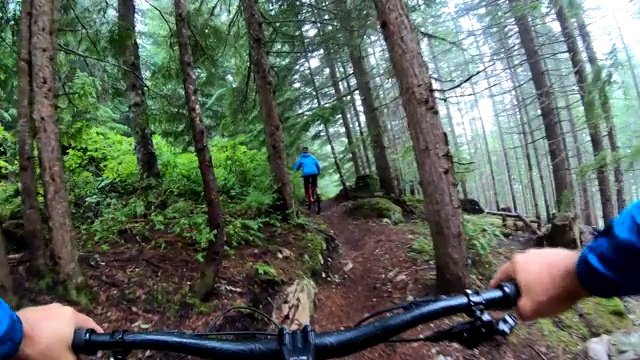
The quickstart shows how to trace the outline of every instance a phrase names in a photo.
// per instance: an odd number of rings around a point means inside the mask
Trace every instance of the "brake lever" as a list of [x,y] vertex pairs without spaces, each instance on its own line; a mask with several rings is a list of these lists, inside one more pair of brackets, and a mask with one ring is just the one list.
[[447,341],[457,343],[468,349],[473,349],[477,347],[481,344],[498,336],[505,337],[511,334],[517,323],[515,319],[512,315],[508,314],[497,321],[492,320],[479,322],[476,320],[472,320],[454,325],[447,329],[437,331],[424,338],[424,341],[433,342],[438,342]]
[[467,290],[466,294],[468,299],[469,307],[467,314],[472,320],[454,325],[448,329],[437,331],[424,338],[425,341],[434,342],[448,341],[457,343],[469,349],[473,349],[482,343],[492,339],[497,336],[505,337],[511,334],[517,323],[515,317],[509,314],[496,321],[485,311],[482,298],[476,293]]

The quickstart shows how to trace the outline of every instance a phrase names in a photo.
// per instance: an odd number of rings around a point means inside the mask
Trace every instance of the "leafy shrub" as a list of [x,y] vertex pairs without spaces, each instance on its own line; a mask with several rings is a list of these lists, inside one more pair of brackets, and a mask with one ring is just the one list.
[[468,250],[472,256],[483,258],[495,247],[497,242],[503,238],[501,230],[501,221],[485,216],[471,216],[465,215],[463,219],[463,229],[467,239],[468,245]]
[[[162,180],[152,186],[144,186],[148,180],[140,182],[133,140],[107,128],[94,127],[83,129],[66,148],[64,159],[74,212],[83,232],[95,241],[103,241],[113,237],[121,230],[140,232],[150,228],[175,233],[191,239],[203,249],[215,236],[208,227],[207,214],[197,157],[193,151],[180,149],[159,136],[154,136],[154,144],[162,174]],[[227,218],[227,232],[231,248],[246,243],[258,243],[261,239],[260,229],[267,219],[266,210],[272,201],[272,184],[265,152],[252,150],[236,141],[227,139],[215,139],[209,143],[215,169],[221,206]]]

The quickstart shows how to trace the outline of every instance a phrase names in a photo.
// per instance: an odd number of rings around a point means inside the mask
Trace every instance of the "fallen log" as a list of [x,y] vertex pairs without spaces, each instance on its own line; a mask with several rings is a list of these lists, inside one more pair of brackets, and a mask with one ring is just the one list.
[[[537,236],[541,236],[542,234],[538,229],[537,227],[533,225],[532,221],[531,221],[524,216],[518,213],[514,213],[498,211],[490,211],[488,210],[484,213],[488,215],[499,216],[506,218],[515,218],[520,220],[521,221],[534,232],[535,232]],[[538,220],[534,220],[533,222],[538,222]]]

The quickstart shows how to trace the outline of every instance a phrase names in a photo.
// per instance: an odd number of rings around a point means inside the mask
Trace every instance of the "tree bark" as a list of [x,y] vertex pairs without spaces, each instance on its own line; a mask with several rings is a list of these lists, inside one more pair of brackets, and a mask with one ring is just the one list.
[[[578,185],[580,189],[581,207],[581,214],[582,222],[586,225],[594,225],[594,218],[591,209],[592,208],[587,178],[577,178]],[[582,151],[578,134],[578,130],[576,126],[576,122],[570,105],[571,101],[567,92],[564,92],[564,100],[567,107],[567,113],[569,121],[569,127],[574,145],[578,168],[584,164]]]
[[553,106],[554,93],[546,78],[539,52],[537,48],[533,32],[528,17],[517,8],[520,2],[519,0],[508,0],[515,18],[521,43],[531,72],[544,125],[553,173],[553,178],[556,194],[556,204],[558,211],[565,212],[573,208],[573,192],[568,163],[563,146],[556,112]]
[[362,167],[358,158],[357,147],[353,135],[353,131],[347,114],[346,103],[345,99],[343,99],[343,93],[338,78],[337,71],[333,57],[329,56],[325,56],[328,66],[330,78],[336,99],[340,100],[340,115],[344,127],[350,154],[354,165],[354,169],[356,176],[363,175]]
[[146,104],[140,60],[139,50],[135,27],[135,9],[134,0],[118,0],[118,18],[120,49],[122,64],[126,69],[124,75],[127,85],[127,92],[129,100],[129,108],[130,124],[133,135],[137,160],[142,177],[160,178],[160,173],[146,114]]
[[588,130],[596,164],[601,164],[596,169],[597,180],[599,188],[604,220],[608,222],[614,218],[613,203],[606,159],[599,159],[600,155],[605,151],[595,102],[596,95],[588,84],[585,69],[573,28],[567,18],[564,7],[555,0],[556,10],[556,17],[561,28],[561,32],[568,51],[573,68],[574,74],[583,106]]
[[57,125],[55,106],[55,44],[57,44],[56,33],[56,10],[53,2],[49,0],[33,0],[31,29],[32,88],[34,97],[33,108],[33,114],[37,131],[37,138],[41,173],[44,184],[46,205],[49,217],[49,225],[51,229],[51,241],[54,258],[60,278],[72,289],[85,283],[79,266],[77,257],[75,233],[72,223],[68,192],[66,186],[61,152],[59,131]]
[[367,143],[356,102],[356,98],[349,78],[348,73],[344,64],[342,64],[342,74],[344,75],[347,88],[349,94],[352,111],[352,115],[355,123],[357,125],[358,131],[360,138],[360,142],[364,158],[366,163],[367,173],[371,174],[373,170],[370,157],[369,155]]
[[192,290],[199,299],[204,300],[212,293],[222,263],[225,243],[225,234],[223,218],[220,207],[217,186],[217,182],[210,152],[207,142],[207,135],[201,119],[201,112],[198,95],[196,77],[193,65],[193,59],[189,43],[186,15],[186,10],[183,0],[174,0],[176,31],[178,41],[181,67],[183,74],[183,80],[185,99],[193,133],[193,139],[203,185],[205,199],[208,211],[208,224],[210,229],[215,235],[215,240],[209,244],[205,258],[204,266],[199,278],[193,285]]
[[18,69],[18,147],[21,197],[23,210],[24,236],[28,245],[30,258],[29,269],[34,275],[38,275],[45,271],[46,267],[45,244],[42,231],[43,227],[37,196],[37,180],[33,146],[34,140],[34,124],[32,116],[32,99],[31,76],[32,72],[30,47],[31,37],[31,24],[32,4],[31,0],[22,0],[22,14],[20,28],[20,43]]
[[[6,253],[6,242],[4,237],[2,231],[0,231],[0,297],[8,304],[13,306],[17,306],[14,290],[14,281],[11,275],[10,267],[8,261]],[[0,222],[0,228],[3,226]],[[23,6],[25,4],[23,1]]]
[[626,203],[624,187],[624,177],[619,156],[619,150],[616,130],[613,121],[613,116],[607,87],[607,82],[604,78],[603,69],[599,62],[591,40],[591,36],[581,12],[577,17],[578,31],[583,43],[592,72],[592,86],[597,87],[598,98],[600,107],[604,116],[605,124],[607,128],[607,138],[609,143],[609,147],[613,156],[614,184],[615,188],[617,209],[618,213],[622,212],[625,209]]
[[287,171],[283,129],[278,108],[274,97],[272,80],[269,71],[269,64],[266,52],[266,41],[262,23],[262,17],[257,0],[244,0],[243,5],[243,12],[249,37],[251,61],[263,116],[265,133],[267,144],[267,151],[271,170],[277,190],[278,206],[276,210],[286,216],[293,208],[294,204],[292,185]]
[[[453,141],[453,147],[454,151],[459,151],[460,149],[451,110],[449,102],[445,100],[444,103],[446,114],[446,119],[450,130],[450,134]],[[435,53],[433,49],[433,46],[429,37],[426,38],[427,44],[432,61],[435,75],[442,80],[442,73],[440,70],[438,62],[435,56]],[[463,198],[468,198],[468,194],[466,182],[464,178],[460,180],[460,182]]]
[[420,51],[419,40],[410,22],[404,0],[375,0],[375,5],[381,29],[390,54],[391,63],[398,82],[403,105],[406,115],[423,192],[426,216],[434,243],[437,277],[437,288],[440,293],[449,293],[463,291],[466,285],[466,250],[465,239],[462,227],[462,217],[453,174],[453,163],[445,131],[440,120],[431,79]]
[[371,143],[376,171],[380,187],[385,194],[395,197],[398,193],[398,189],[394,180],[391,165],[386,150],[382,125],[375,104],[368,73],[362,55],[360,45],[360,39],[356,39],[354,31],[350,27],[348,15],[350,13],[347,7],[346,0],[337,0],[334,3],[339,14],[338,21],[344,33],[347,37],[349,55],[354,71],[354,75],[364,111],[368,132]]

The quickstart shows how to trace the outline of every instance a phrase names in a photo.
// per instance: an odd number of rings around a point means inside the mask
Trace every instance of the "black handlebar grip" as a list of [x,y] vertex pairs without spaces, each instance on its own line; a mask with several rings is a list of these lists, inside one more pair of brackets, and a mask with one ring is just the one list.
[[91,329],[75,329],[74,332],[71,347],[73,352],[77,355],[87,355],[92,356],[97,354],[97,350],[91,348],[91,346],[86,343],[90,341],[91,335],[95,333],[95,330]]
[[508,296],[510,302],[512,302],[512,306],[515,306],[521,295],[519,287],[516,282],[505,282],[507,283],[503,283],[499,286],[506,296]]

